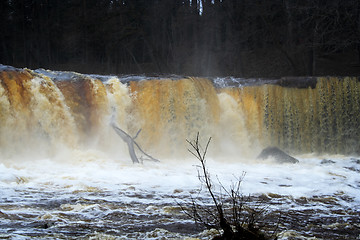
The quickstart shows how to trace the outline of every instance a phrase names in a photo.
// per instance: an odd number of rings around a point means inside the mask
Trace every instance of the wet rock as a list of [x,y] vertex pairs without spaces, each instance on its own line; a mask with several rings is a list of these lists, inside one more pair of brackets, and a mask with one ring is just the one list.
[[348,169],[348,170],[360,173],[360,169],[359,169],[352,167],[344,167],[344,169]]
[[277,162],[282,163],[297,163],[300,161],[295,158],[289,155],[283,151],[276,147],[268,147],[264,149],[257,158],[258,159],[263,159],[274,158]]
[[335,162],[335,161],[327,159],[323,159],[321,162],[321,164],[334,164]]
[[316,89],[317,79],[316,77],[284,77],[277,81],[277,84],[283,87],[305,89],[310,87],[310,88],[314,89],[315,87]]
[[354,163],[359,164],[360,164],[360,159],[354,158],[349,159]]
[[266,195],[270,198],[283,198],[283,196],[279,194],[273,193],[269,193]]
[[296,201],[296,202],[300,204],[308,204],[308,201],[306,197],[301,197],[294,200]]

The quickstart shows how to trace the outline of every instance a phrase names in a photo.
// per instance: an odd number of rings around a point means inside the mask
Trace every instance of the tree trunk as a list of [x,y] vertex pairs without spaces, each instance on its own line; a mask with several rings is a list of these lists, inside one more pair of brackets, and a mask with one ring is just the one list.
[[135,153],[134,145],[134,141],[132,137],[130,136],[125,132],[119,128],[114,124],[112,124],[112,126],[117,133],[122,139],[123,141],[127,143],[130,157],[131,157],[133,163],[139,163],[139,161]]
[[312,77],[313,76],[316,74],[316,66],[317,68],[316,62],[317,54],[318,36],[318,22],[316,22],[313,31],[313,36],[311,44],[310,56],[309,60],[310,59],[309,63],[310,69],[309,73]]
[[125,143],[127,143],[128,147],[129,154],[131,158],[133,163],[140,163],[140,162],[135,152],[135,148],[134,145],[146,156],[150,159],[147,160],[155,161],[153,162],[158,162],[160,161],[156,159],[145,153],[136,142],[135,139],[138,135],[140,133],[141,129],[138,132],[135,137],[132,137],[124,131],[116,126],[114,122],[112,122],[111,125],[119,136],[120,136]]

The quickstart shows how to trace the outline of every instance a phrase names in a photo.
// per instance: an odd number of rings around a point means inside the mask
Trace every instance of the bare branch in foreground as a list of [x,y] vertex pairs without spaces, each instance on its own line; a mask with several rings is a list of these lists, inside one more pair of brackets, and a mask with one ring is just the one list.
[[246,174],[244,173],[228,188],[224,187],[218,178],[221,193],[224,190],[224,194],[215,192],[215,186],[212,181],[206,165],[206,156],[211,138],[209,138],[204,149],[201,146],[199,140],[199,132],[194,141],[186,140],[191,147],[188,151],[200,161],[200,166],[198,166],[198,176],[201,186],[205,186],[206,191],[210,196],[213,206],[203,202],[200,198],[195,198],[191,197],[191,202],[186,205],[178,204],[186,215],[192,218],[195,222],[203,225],[208,228],[215,228],[218,230],[222,230],[222,234],[213,238],[213,239],[230,240],[263,240],[276,239],[275,232],[269,237],[260,229],[261,227],[259,221],[263,219],[267,209],[263,205],[265,204],[261,203],[253,208],[247,204],[253,200],[250,196],[244,196],[241,192],[241,183]]

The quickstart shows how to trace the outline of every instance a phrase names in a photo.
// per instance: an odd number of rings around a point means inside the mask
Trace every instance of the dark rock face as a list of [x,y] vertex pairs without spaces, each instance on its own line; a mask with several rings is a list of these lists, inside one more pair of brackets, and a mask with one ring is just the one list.
[[266,159],[271,157],[275,159],[277,162],[282,163],[297,163],[300,161],[295,158],[289,155],[283,151],[276,147],[268,147],[264,149],[257,158],[258,159]]
[[317,80],[317,78],[315,77],[284,77],[277,81],[277,84],[283,87],[294,88],[304,89],[305,88],[309,88],[309,87],[313,89],[316,88]]

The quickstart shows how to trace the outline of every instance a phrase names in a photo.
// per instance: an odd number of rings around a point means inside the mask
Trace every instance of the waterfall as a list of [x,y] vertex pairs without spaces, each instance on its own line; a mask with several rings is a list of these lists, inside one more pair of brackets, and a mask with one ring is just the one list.
[[217,97],[216,92],[209,80],[197,78],[189,78],[174,80],[169,79],[155,80],[146,80],[134,82],[130,82],[130,89],[134,100],[134,108],[141,120],[141,125],[143,137],[142,141],[146,146],[153,145],[157,151],[163,154],[179,155],[187,151],[186,140],[191,140],[199,132],[205,137],[209,137],[213,135],[219,116],[219,101]]
[[318,77],[314,87],[301,88],[285,87],[277,85],[268,84],[257,86],[248,86],[240,88],[221,89],[220,91],[229,94],[237,101],[239,106],[244,113],[246,124],[248,131],[252,136],[260,141],[262,145],[272,145],[298,153],[310,152],[327,153],[337,153],[350,154],[359,153],[360,147],[359,141],[360,127],[360,114],[359,110],[360,104],[360,83],[358,78],[354,77],[347,77],[343,78],[335,77]]
[[[143,78],[124,81],[116,77],[98,76],[64,72],[36,71],[25,69],[2,68],[0,72],[0,143],[1,155],[8,157],[21,154],[47,155],[55,154],[64,147],[71,148],[93,148],[114,154],[125,146],[120,147],[121,141],[109,126],[110,120],[113,114],[118,125],[132,136],[141,128],[137,141],[153,155],[167,157],[181,157],[187,150],[186,139],[191,140],[199,132],[203,139],[214,138],[210,154],[255,157],[266,146],[276,146],[293,153],[327,153],[360,154],[360,83],[358,77],[317,77],[314,84],[296,87],[276,82],[268,82],[229,87],[218,87],[209,79],[202,78],[158,79]],[[303,81],[295,78],[291,81]]]

